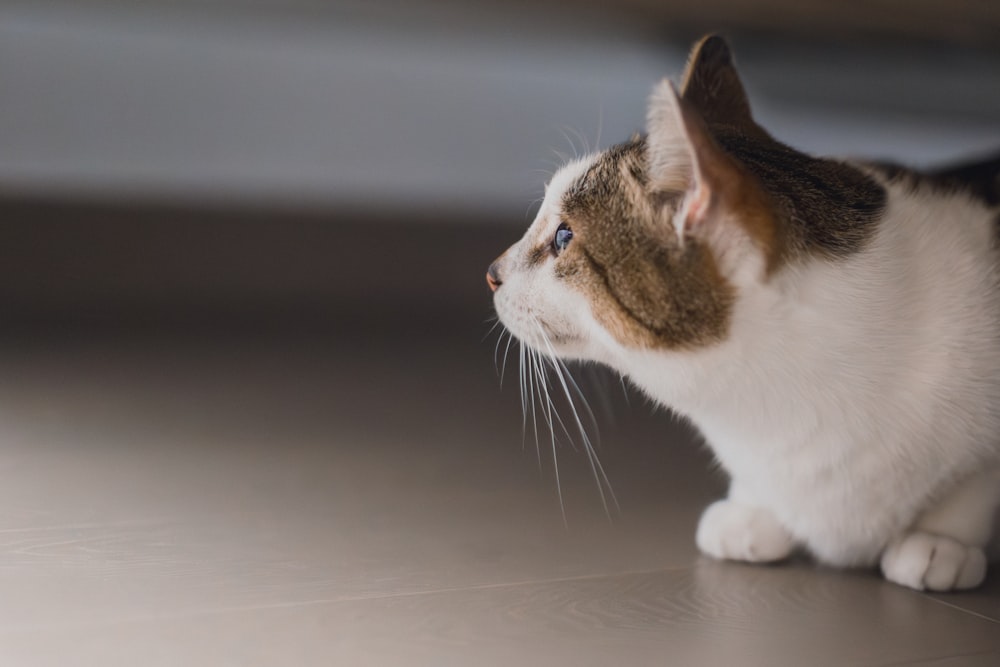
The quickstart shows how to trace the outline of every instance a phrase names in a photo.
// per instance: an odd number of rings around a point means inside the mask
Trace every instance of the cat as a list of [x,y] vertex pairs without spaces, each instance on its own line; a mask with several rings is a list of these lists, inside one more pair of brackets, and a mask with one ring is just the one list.
[[489,266],[487,278],[499,320],[524,346],[555,357],[601,363],[621,373],[658,403],[684,415],[698,428],[731,481],[727,496],[703,510],[694,541],[709,557],[751,562],[778,562],[801,550],[834,567],[880,567],[886,579],[914,589],[944,591],[976,588],[985,578],[994,517],[1000,492],[1000,157],[932,174],[888,165],[815,158],[780,143],[755,121],[727,41],[712,34],[695,44],[678,89],[668,79],[656,86],[649,101],[646,134],[564,166],[550,180],[539,212],[526,234]]

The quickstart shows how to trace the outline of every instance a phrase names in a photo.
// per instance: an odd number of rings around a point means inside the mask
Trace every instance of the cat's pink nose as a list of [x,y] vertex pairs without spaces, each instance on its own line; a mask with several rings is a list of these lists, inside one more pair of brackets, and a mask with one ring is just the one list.
[[490,265],[486,274],[486,279],[491,291],[495,292],[502,283],[498,275],[497,265],[496,261]]

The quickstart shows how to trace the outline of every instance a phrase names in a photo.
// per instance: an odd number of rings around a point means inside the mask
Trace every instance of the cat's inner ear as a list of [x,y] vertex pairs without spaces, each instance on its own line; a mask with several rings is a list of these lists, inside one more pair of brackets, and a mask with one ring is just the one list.
[[678,93],[672,82],[666,80],[657,86],[650,100],[648,119],[648,166],[651,189],[656,192],[684,195],[673,219],[679,237],[698,236],[721,248],[741,239],[751,241],[768,254],[773,245],[775,227],[772,208],[757,179],[719,146],[702,117],[689,101]]
[[708,125],[724,125],[755,134],[763,131],[753,120],[748,99],[733,62],[731,51],[725,40],[717,35],[708,35],[697,43],[690,54],[680,88],[682,97],[694,108]]
[[667,80],[658,85],[650,100],[648,127],[649,166],[650,182],[655,191],[667,193],[684,193],[680,234],[695,230],[705,224],[716,211],[722,189],[736,176],[733,161],[716,145],[703,121],[689,103],[681,97],[671,81]]

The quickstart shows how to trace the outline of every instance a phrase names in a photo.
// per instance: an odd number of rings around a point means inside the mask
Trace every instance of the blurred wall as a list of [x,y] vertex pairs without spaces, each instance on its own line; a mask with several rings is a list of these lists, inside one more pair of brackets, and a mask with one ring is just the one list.
[[[704,11],[694,17],[679,3],[631,0],[608,12],[595,3],[310,2],[64,1],[39,0],[0,5],[0,195],[268,203],[501,214],[519,225],[561,156],[619,140],[642,128],[646,95],[658,78],[680,74],[691,35],[714,22]],[[877,33],[885,3],[810,3],[794,12],[781,0],[760,5],[783,11],[780,33],[762,33],[760,14],[748,14],[741,3],[711,2],[730,32],[759,117],[779,137],[810,151],[871,156],[924,164],[1000,146],[1000,52],[985,47],[981,33],[963,42],[952,19],[934,40],[926,2],[911,4],[914,35]],[[824,39],[809,17],[826,18],[832,33]],[[991,13],[983,13],[974,24],[989,35]],[[860,31],[859,11],[871,13],[870,32]]]

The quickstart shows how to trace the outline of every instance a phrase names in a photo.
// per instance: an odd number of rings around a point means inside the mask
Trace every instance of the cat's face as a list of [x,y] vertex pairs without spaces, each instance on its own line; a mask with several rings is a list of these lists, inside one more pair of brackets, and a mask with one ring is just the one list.
[[[708,129],[709,119],[695,107],[695,101],[713,110],[746,115],[730,118],[729,129],[740,131],[739,122],[753,123],[725,44],[718,40],[699,44],[686,76],[684,99],[667,83],[661,84],[650,101],[648,134],[563,167],[549,183],[541,209],[525,236],[491,264],[488,275],[499,319],[515,336],[535,349],[558,356],[610,361],[620,349],[693,349],[726,339],[739,289],[760,278],[766,270],[774,243],[774,226],[768,202],[752,177],[714,141]],[[703,101],[699,82],[705,78],[713,96]],[[719,80],[729,81],[730,87],[718,86]]]
[[495,293],[494,304],[500,320],[518,338],[536,349],[547,352],[549,347],[560,356],[593,357],[591,339],[600,334],[591,315],[587,295],[574,287],[573,281],[568,280],[567,271],[582,254],[584,232],[579,225],[570,226],[563,205],[563,195],[590,167],[593,159],[585,159],[563,167],[553,178],[546,189],[546,196],[533,223],[520,241],[512,246],[489,267],[488,280]]
[[495,307],[502,323],[518,338],[538,350],[564,357],[604,360],[618,347],[651,348],[687,347],[708,344],[725,336],[733,290],[719,271],[706,245],[695,242],[681,243],[674,220],[684,201],[684,192],[650,188],[646,139],[636,139],[565,166],[552,178],[537,217],[521,240],[506,251],[490,268]]

